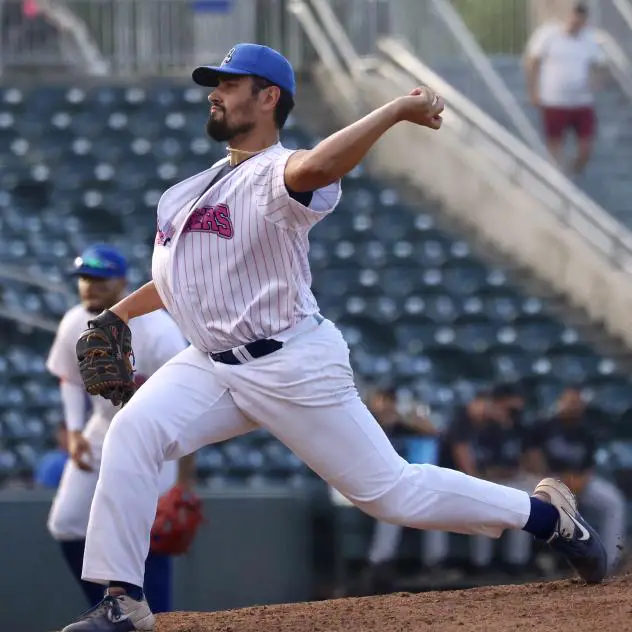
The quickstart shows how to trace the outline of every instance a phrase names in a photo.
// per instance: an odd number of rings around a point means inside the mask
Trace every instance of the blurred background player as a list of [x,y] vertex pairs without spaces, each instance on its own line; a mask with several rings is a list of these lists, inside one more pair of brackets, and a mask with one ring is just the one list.
[[[405,415],[398,406],[396,388],[385,388],[372,391],[367,400],[367,406],[400,454],[415,463],[415,454],[417,446],[434,446],[438,432],[422,406],[415,406]],[[394,561],[397,555],[404,527],[398,525],[376,520],[368,553],[368,564],[360,580],[360,590],[363,594],[384,593],[390,592],[394,588],[395,574]],[[447,546],[448,534],[436,531],[424,531],[422,538],[421,558],[425,568],[439,571]],[[420,453],[419,462],[426,462],[429,455]],[[431,441],[419,444],[415,439],[425,438]]]
[[[525,430],[523,424],[525,401],[521,390],[516,384],[502,383],[492,388],[487,409],[487,421],[480,433],[479,440],[484,456],[478,466],[480,476],[497,483],[525,491],[527,491],[537,484],[537,478],[526,470],[524,463]],[[514,576],[524,575],[531,557],[532,538],[525,532],[507,532],[504,536],[503,558],[505,571]],[[483,536],[474,536],[471,541],[472,558],[475,572],[479,572],[489,566],[492,561],[494,552],[494,540]]]
[[[54,539],[58,541],[67,564],[91,605],[98,603],[103,597],[103,586],[81,580],[81,574],[89,512],[98,478],[103,442],[110,423],[118,409],[103,397],[88,397],[79,375],[75,347],[77,339],[86,328],[88,320],[119,301],[126,292],[127,261],[118,250],[106,244],[96,244],[86,249],[76,261],[73,275],[77,277],[80,303],[67,312],[60,323],[47,362],[47,369],[59,379],[66,424],[66,443],[69,456],[48,518],[48,528]],[[137,388],[161,366],[187,346],[186,341],[174,322],[163,309],[133,321],[132,331],[135,353],[135,377]],[[158,612],[171,611],[172,557],[150,552],[146,562],[145,589],[148,600]],[[177,482],[188,487],[193,475],[193,457],[189,456],[178,464],[174,461],[165,462],[160,481],[160,490],[163,494]],[[88,402],[92,403],[92,412],[88,419],[87,408]]]
[[[522,467],[523,451],[522,413],[524,406],[524,400],[520,391],[514,384],[498,384],[489,392],[480,392],[465,406],[457,407],[447,429],[442,435],[439,460],[440,465],[518,489],[528,490],[534,482]],[[505,570],[513,575],[523,573],[531,557],[531,537],[523,532],[508,532],[503,535]],[[484,536],[473,536],[470,540],[471,572],[478,575],[484,573],[492,561],[494,553],[494,540]]]
[[34,475],[34,482],[37,487],[54,490],[58,488],[65,467],[68,460],[68,433],[65,422],[60,422],[56,429],[55,436],[55,447],[43,454],[37,465]]
[[595,457],[599,446],[595,430],[598,411],[591,411],[584,400],[580,388],[567,387],[559,397],[554,414],[540,422],[528,435],[527,456],[529,468],[536,474],[543,472],[551,473],[565,482],[577,497],[580,507],[590,515],[593,519],[607,551],[610,570],[614,571],[621,561],[626,525],[626,501],[624,495],[615,484],[595,472]]

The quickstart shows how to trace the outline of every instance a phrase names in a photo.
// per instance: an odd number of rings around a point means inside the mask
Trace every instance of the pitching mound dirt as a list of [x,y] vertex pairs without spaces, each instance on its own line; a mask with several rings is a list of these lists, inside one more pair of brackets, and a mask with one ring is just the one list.
[[567,629],[576,632],[599,632],[607,630],[632,630],[632,574],[595,586],[588,586],[575,581],[567,581],[483,588],[462,591],[436,592],[414,595],[402,593],[381,597],[343,599],[309,603],[257,607],[214,613],[196,613],[180,612],[159,616],[156,632],[408,632],[435,630],[443,632],[454,630],[471,632],[512,632],[516,630],[545,631]]

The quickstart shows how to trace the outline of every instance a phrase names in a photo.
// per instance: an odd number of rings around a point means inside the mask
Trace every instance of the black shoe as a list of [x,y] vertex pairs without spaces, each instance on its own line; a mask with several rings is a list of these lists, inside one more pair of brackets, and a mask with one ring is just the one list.
[[568,487],[560,481],[552,478],[545,478],[538,485],[534,491],[534,495],[541,494],[546,496],[559,513],[559,517],[556,529],[548,542],[552,549],[561,553],[570,564],[587,583],[600,583],[606,576],[608,567],[607,556],[605,549],[598,534],[584,519],[577,510],[577,504],[574,496]]
[[154,630],[155,619],[145,599],[137,601],[128,596],[120,589],[109,589],[106,593],[104,599],[96,606],[88,611],[75,622],[65,627],[61,632],[150,632]]

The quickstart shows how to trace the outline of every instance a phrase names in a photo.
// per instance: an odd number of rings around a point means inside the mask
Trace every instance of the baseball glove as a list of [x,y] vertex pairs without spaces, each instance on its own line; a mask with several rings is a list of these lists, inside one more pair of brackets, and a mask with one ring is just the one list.
[[180,555],[188,551],[203,520],[202,505],[200,499],[192,492],[177,484],[159,499],[156,516],[151,532],[150,548],[153,553],[167,555]]
[[109,400],[116,406],[127,403],[136,390],[134,381],[133,354],[131,342],[131,331],[125,322],[108,309],[88,322],[88,329],[81,334],[76,344],[76,352],[79,364],[79,371],[87,391],[92,395],[99,395]]

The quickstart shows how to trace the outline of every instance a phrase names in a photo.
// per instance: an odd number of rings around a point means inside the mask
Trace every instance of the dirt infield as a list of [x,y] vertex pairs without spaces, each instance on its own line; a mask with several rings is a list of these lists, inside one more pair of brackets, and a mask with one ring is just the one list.
[[259,607],[214,613],[192,613],[182,612],[159,616],[156,632],[404,632],[429,631],[508,632],[516,630],[545,631],[567,629],[577,632],[592,632],[609,630],[632,630],[632,574],[590,587],[575,581],[568,581],[481,588],[463,591],[433,592],[414,595],[402,593],[387,596],[335,600],[298,604]]

